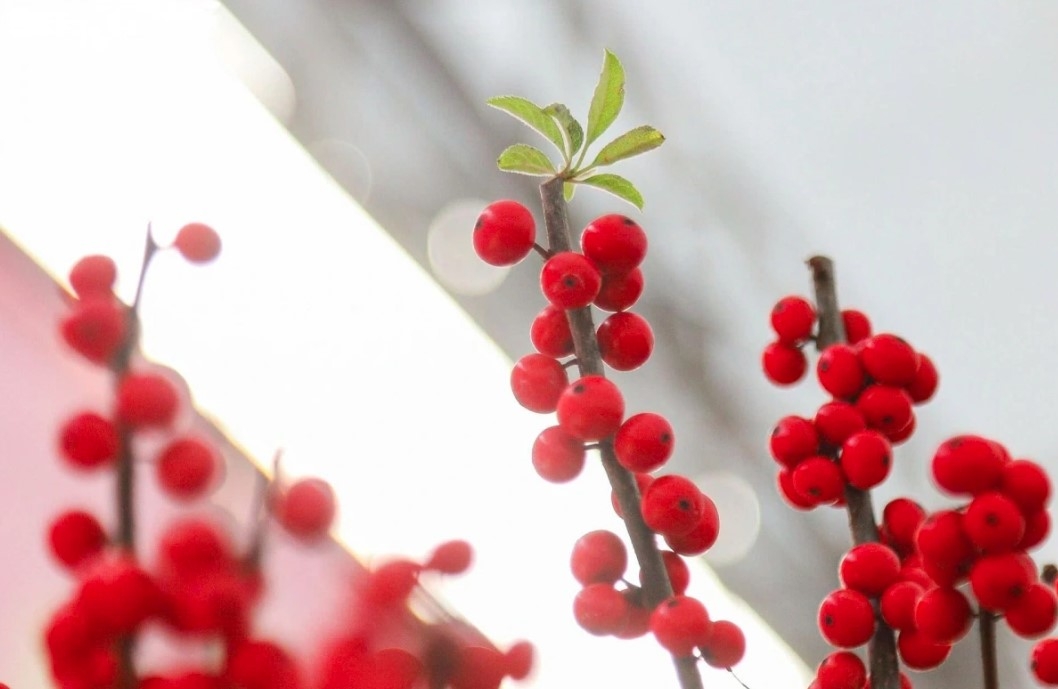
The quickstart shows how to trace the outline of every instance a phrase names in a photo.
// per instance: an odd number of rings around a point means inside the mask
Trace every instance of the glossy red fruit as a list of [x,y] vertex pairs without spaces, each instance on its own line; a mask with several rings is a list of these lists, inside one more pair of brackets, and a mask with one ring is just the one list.
[[177,579],[186,580],[203,577],[221,569],[229,569],[235,562],[234,547],[228,536],[217,524],[201,518],[185,518],[168,526],[163,533],[159,543],[158,567],[160,576],[167,579]]
[[911,629],[915,627],[915,609],[918,601],[925,592],[925,587],[918,582],[906,580],[896,582],[886,589],[881,597],[879,606],[883,620],[891,627],[896,630]]
[[216,484],[221,465],[219,457],[214,447],[201,440],[193,438],[180,438],[169,443],[158,457],[156,465],[157,478],[163,490],[172,497],[182,500],[191,500],[200,497]]
[[424,564],[424,568],[447,574],[461,574],[469,569],[473,559],[473,547],[465,540],[457,539],[442,543],[436,547]]
[[901,387],[910,385],[914,379],[919,364],[918,355],[907,342],[895,335],[884,333],[867,338],[860,346],[860,358],[864,368],[874,381],[880,384]]
[[1040,508],[1042,509],[1026,514],[1026,528],[1024,536],[1017,546],[1019,550],[1029,550],[1039,545],[1046,539],[1049,534],[1050,528],[1050,518],[1048,512],[1045,508]]
[[694,556],[702,554],[714,545],[719,535],[720,525],[719,515],[714,502],[708,496],[701,494],[701,516],[696,524],[690,531],[681,534],[669,533],[664,535],[664,539],[667,545],[680,555],[687,556]]
[[913,418],[913,413],[910,399],[903,389],[877,384],[867,386],[856,400],[856,407],[863,415],[869,427],[880,431],[890,437],[906,428]]
[[820,438],[831,445],[840,446],[853,434],[866,429],[866,422],[859,410],[850,403],[842,401],[833,401],[824,404],[818,409],[814,419],[814,426]]
[[970,629],[973,612],[966,596],[956,589],[947,587],[936,587],[924,592],[917,602],[914,613],[916,629],[933,642],[950,645],[962,638]]
[[777,487],[780,493],[790,507],[800,510],[811,510],[819,504],[814,500],[804,496],[796,489],[793,483],[793,474],[792,470],[786,469],[781,469],[777,475]]
[[536,317],[531,325],[530,338],[534,346],[540,354],[556,359],[574,354],[574,342],[565,311],[549,304]]
[[588,533],[578,539],[574,545],[570,561],[571,570],[575,579],[583,586],[595,583],[613,584],[623,577],[628,563],[627,550],[622,540],[615,533],[605,530],[597,530]]
[[662,466],[672,456],[675,441],[673,429],[664,417],[655,413],[646,412],[631,416],[622,423],[614,437],[614,449],[618,462],[629,471],[638,472],[650,472]]
[[846,335],[846,339],[848,343],[854,345],[870,337],[872,333],[872,327],[868,318],[863,312],[852,309],[846,309],[841,311],[843,323]]
[[819,689],[862,689],[867,680],[867,672],[863,661],[854,653],[847,651],[839,651],[829,654],[819,665],[816,672],[816,680]]
[[333,490],[327,481],[317,478],[305,478],[294,483],[281,494],[275,510],[279,522],[290,534],[303,541],[313,541],[325,537],[329,531],[336,513],[336,502]]
[[799,463],[793,471],[791,476],[794,489],[806,500],[811,501],[816,505],[830,503],[844,496],[845,481],[838,464],[823,456],[812,456]]
[[1045,639],[1034,646],[1031,656],[1031,669],[1036,678],[1041,682],[1048,685],[1058,685],[1058,639]]
[[999,487],[999,491],[1015,502],[1023,512],[1030,513],[1044,508],[1048,502],[1051,491],[1050,481],[1046,473],[1040,465],[1030,460],[1020,459],[1009,462],[1003,466]]
[[69,282],[75,293],[82,299],[93,297],[110,299],[117,274],[115,262],[108,256],[102,255],[90,255],[82,258],[74,265],[69,274]]
[[762,368],[767,379],[776,385],[785,386],[794,384],[803,378],[808,366],[806,357],[798,347],[780,342],[775,342],[766,347],[762,356]]
[[62,320],[60,327],[61,334],[66,344],[93,363],[102,364],[109,363],[123,343],[127,333],[124,307],[111,299],[91,298],[73,305],[71,313]]
[[652,352],[654,344],[653,332],[647,320],[636,314],[627,311],[613,314],[605,319],[598,329],[596,334],[601,357],[606,364],[617,371],[629,371],[638,368],[648,360]]
[[1003,456],[995,444],[980,436],[963,435],[954,437],[944,442],[935,453],[931,463],[931,474],[934,481],[941,490],[953,495],[972,495],[996,488],[1001,483],[1005,462]]
[[474,229],[472,238],[475,251],[482,260],[491,265],[500,266],[513,265],[525,258],[532,249],[535,242],[535,222],[531,213],[524,205],[512,200],[501,200],[488,205],[479,216]]
[[926,354],[918,353],[918,363],[914,377],[906,389],[913,402],[920,405],[933,397],[939,384],[939,375],[933,362]]
[[897,647],[900,658],[908,668],[921,671],[931,669],[936,667],[946,660],[951,650],[951,645],[934,641],[924,634],[916,630],[906,630],[899,633],[897,640]]
[[620,426],[624,415],[624,399],[616,385],[602,376],[590,375],[581,378],[566,387],[559,397],[556,410],[559,426],[570,435],[584,441],[598,441],[612,436]]
[[1027,567],[1023,557],[1015,553],[982,556],[974,565],[969,576],[972,591],[982,607],[995,611],[1004,611],[1021,600],[1032,583],[1035,583],[1034,570]]
[[900,561],[895,552],[887,546],[880,543],[864,543],[853,546],[842,558],[839,565],[839,577],[843,586],[871,597],[881,596],[884,591],[898,580],[900,569]]
[[601,288],[601,277],[597,268],[584,255],[568,251],[554,254],[543,265],[540,276],[541,290],[550,303],[557,308],[566,310],[585,307],[592,303]]
[[687,533],[697,526],[702,516],[705,505],[701,491],[691,480],[679,475],[667,475],[656,478],[645,491],[642,497],[642,514],[647,526],[654,532],[666,535],[681,535]]
[[705,606],[696,599],[686,596],[674,596],[659,604],[652,613],[650,619],[650,629],[661,646],[677,657],[686,657],[692,654],[693,649],[707,642],[712,624]]
[[1026,524],[1024,516],[1016,503],[999,492],[985,492],[974,497],[964,513],[963,527],[967,535],[981,553],[998,553],[1015,549],[1024,536]]
[[910,551],[914,546],[914,540],[916,531],[926,518],[925,510],[916,502],[908,498],[896,498],[887,503],[883,510],[882,526],[891,545],[905,551]]
[[96,413],[85,412],[71,418],[60,431],[60,447],[63,457],[75,468],[88,470],[97,468],[113,462],[117,455],[119,447],[119,436],[117,430],[112,422]]
[[602,273],[615,274],[625,274],[639,266],[647,252],[647,238],[645,233],[636,222],[625,216],[617,214],[600,216],[586,226],[581,236],[581,247],[584,253],[598,268]]
[[777,336],[779,341],[785,344],[794,345],[811,338],[816,319],[815,308],[806,299],[796,296],[788,296],[779,300],[773,308],[770,315],[771,325]]
[[582,441],[570,435],[559,426],[553,426],[544,430],[537,436],[532,449],[532,461],[535,471],[545,480],[555,483],[564,483],[572,480],[580,474],[585,464],[586,452]]
[[535,652],[534,646],[529,641],[519,641],[512,645],[503,656],[506,662],[506,675],[515,680],[525,679],[530,673],[532,669],[534,660]]
[[951,585],[968,574],[968,567],[976,556],[976,552],[962,525],[962,514],[952,510],[942,510],[929,515],[916,532],[915,538],[918,551],[922,558],[924,568],[938,585]]
[[591,634],[601,636],[615,633],[622,627],[629,605],[625,598],[608,583],[595,583],[587,586],[578,593],[573,602],[574,619],[580,626]]
[[49,530],[49,542],[53,556],[67,568],[72,569],[79,567],[100,554],[107,542],[106,534],[97,519],[91,514],[82,510],[71,510],[59,515],[52,524]]
[[556,360],[542,354],[533,353],[524,356],[515,363],[510,378],[512,392],[517,402],[526,409],[538,413],[549,413],[555,411],[561,394],[568,384],[568,378],[565,368]]
[[84,575],[79,593],[80,603],[89,618],[98,621],[102,629],[114,634],[130,633],[150,618],[161,611],[162,597],[157,585],[150,575],[129,557],[121,556],[96,560]]
[[627,273],[619,274],[603,274],[601,287],[593,303],[598,308],[605,311],[621,311],[631,308],[638,300],[644,290],[644,277],[641,269],[635,268]]
[[726,620],[712,621],[707,642],[700,648],[703,658],[708,665],[717,668],[730,668],[740,662],[745,653],[746,644],[745,637],[740,627],[734,623]]
[[173,244],[185,259],[193,263],[206,263],[212,261],[219,255],[221,248],[221,241],[219,236],[213,228],[205,224],[196,222],[184,225],[178,232]]
[[1050,586],[1036,581],[1028,587],[1021,599],[1006,609],[1004,619],[1013,632],[1024,638],[1035,638],[1048,633],[1052,630],[1058,617],[1058,601],[1055,596],[1055,590]]
[[773,429],[769,439],[769,448],[774,459],[786,468],[792,469],[803,460],[819,452],[819,437],[815,425],[807,419],[796,416],[788,416],[781,419]]
[[822,388],[836,398],[850,400],[857,396],[866,383],[866,373],[855,350],[850,345],[838,343],[828,346],[821,354],[816,367],[818,379]]
[[163,376],[146,373],[128,373],[119,383],[116,395],[116,410],[118,418],[132,428],[163,427],[170,425],[178,412],[179,397],[173,384]]
[[229,650],[225,677],[233,686],[237,686],[241,689],[298,689],[302,686],[297,664],[283,648],[272,642],[257,640],[245,640]]
[[852,648],[865,644],[873,634],[875,625],[874,611],[868,598],[861,593],[844,588],[831,592],[823,601],[818,611],[818,626],[823,636],[831,645],[841,648]]
[[849,484],[862,490],[868,490],[882,483],[890,472],[892,461],[892,449],[890,443],[882,434],[872,430],[864,430],[854,434],[847,439],[842,446],[840,456],[840,466]]

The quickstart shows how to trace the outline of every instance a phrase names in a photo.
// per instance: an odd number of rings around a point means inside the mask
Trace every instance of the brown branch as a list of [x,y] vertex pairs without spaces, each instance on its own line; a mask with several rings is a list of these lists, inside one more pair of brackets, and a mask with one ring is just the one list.
[[[641,514],[639,490],[632,474],[618,463],[611,439],[600,441],[599,446],[602,463],[621,510],[632,547],[643,573],[643,588],[647,605],[653,607],[672,595],[673,591],[653,532],[646,525]],[[554,177],[541,184],[540,191],[548,240],[548,250],[552,254],[571,250],[572,246],[561,177]],[[576,358],[581,375],[605,375],[597,341],[590,307],[566,311],[575,346]],[[699,689],[703,686],[695,657],[673,657],[682,689]]]
[[[830,345],[847,341],[844,325],[837,299],[836,282],[833,262],[825,256],[815,256],[806,261],[812,273],[819,323],[819,331],[816,340],[817,349],[821,351]],[[875,689],[898,689],[900,685],[894,632],[878,615],[875,632],[868,646],[871,686]],[[850,530],[855,544],[877,542],[879,538],[870,492],[846,484],[845,493]],[[875,599],[872,603],[877,613],[878,603]]]
[[985,689],[998,689],[999,685],[996,649],[996,637],[995,628],[996,616],[990,611],[981,609],[978,618],[978,622],[984,684]]

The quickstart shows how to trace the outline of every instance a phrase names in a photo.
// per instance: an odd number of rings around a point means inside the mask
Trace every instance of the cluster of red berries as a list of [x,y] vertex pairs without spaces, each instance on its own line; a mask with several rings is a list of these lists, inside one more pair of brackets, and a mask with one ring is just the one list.
[[[574,601],[574,619],[591,634],[633,638],[652,631],[662,646],[677,656],[688,656],[697,647],[709,664],[728,668],[742,657],[745,643],[740,629],[730,621],[711,622],[702,603],[683,595],[689,574],[681,555],[700,555],[714,544],[720,528],[715,504],[692,481],[679,475],[650,476],[672,456],[675,440],[672,426],[663,416],[649,411],[625,417],[625,403],[619,387],[602,375],[590,374],[570,382],[566,368],[577,363],[576,348],[569,312],[593,306],[609,313],[594,335],[602,362],[618,372],[636,369],[649,359],[655,339],[646,319],[628,311],[642,293],[643,279],[639,266],[646,254],[647,238],[640,225],[625,216],[613,214],[599,217],[586,226],[580,238],[580,251],[549,252],[540,273],[540,286],[548,304],[531,323],[530,340],[537,351],[516,361],[510,380],[514,397],[523,407],[540,414],[556,413],[557,423],[541,432],[532,447],[532,465],[543,479],[557,483],[572,481],[583,471],[588,447],[611,448],[619,465],[634,476],[641,495],[640,506],[644,523],[672,549],[661,552],[675,596],[653,608],[647,605],[640,587],[627,584],[623,591],[615,588],[628,562],[624,545],[616,535],[602,530],[585,535],[575,546],[572,564],[575,577],[584,587]],[[536,225],[530,211],[518,202],[507,200],[491,203],[481,214],[473,231],[473,244],[481,259],[493,265],[511,265],[522,260],[536,247]],[[620,517],[622,512],[615,497],[612,504]]]
[[[780,466],[778,484],[781,493],[792,506],[805,510],[827,504],[843,507],[846,484],[865,491],[879,485],[890,474],[893,444],[907,440],[916,428],[913,406],[931,399],[939,382],[937,372],[929,356],[916,351],[904,340],[892,334],[872,334],[869,319],[860,311],[848,310],[841,312],[848,342],[831,344],[822,351],[815,369],[820,385],[833,399],[820,406],[812,420],[797,415],[784,417],[774,429],[770,441],[771,454]],[[804,298],[791,296],[781,299],[772,310],[771,322],[778,339],[765,349],[762,360],[765,376],[778,385],[789,385],[803,378],[808,364],[802,347],[815,339],[816,311]]]

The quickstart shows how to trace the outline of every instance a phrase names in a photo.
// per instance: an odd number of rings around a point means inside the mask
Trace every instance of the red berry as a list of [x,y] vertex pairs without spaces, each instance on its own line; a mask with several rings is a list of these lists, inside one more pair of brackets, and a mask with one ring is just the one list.
[[614,589],[611,583],[595,583],[587,586],[578,593],[574,600],[574,618],[579,625],[591,634],[601,636],[615,633],[622,627],[630,605],[622,594]]
[[1004,615],[1004,619],[1013,632],[1025,638],[1035,638],[1047,633],[1053,628],[1058,617],[1058,605],[1053,588],[1037,581],[1028,587],[1021,599],[1006,609]]
[[374,605],[385,607],[390,607],[403,605],[417,585],[423,568],[420,564],[406,559],[396,559],[376,566],[370,573],[367,579],[364,596],[365,600]]
[[986,492],[978,495],[971,501],[964,514],[963,527],[967,535],[981,553],[995,553],[1013,550],[1019,543],[1024,535],[1026,522],[1016,503],[998,492]]
[[1019,602],[1034,581],[1034,571],[1026,567],[1022,557],[1015,553],[1005,553],[996,555],[987,555],[982,557],[974,564],[970,574],[971,589],[982,607],[995,611],[1003,611]]
[[477,220],[473,233],[473,243],[475,251],[482,260],[491,265],[500,266],[513,265],[525,258],[532,249],[535,242],[535,222],[531,213],[524,205],[512,200],[501,200],[491,204],[484,209]]
[[537,436],[532,449],[532,461],[534,468],[543,479],[555,483],[564,483],[572,480],[580,474],[584,467],[586,452],[582,441],[570,435],[559,426],[553,426],[544,430]]
[[869,427],[876,429],[889,436],[902,430],[912,421],[913,413],[910,399],[902,389],[883,385],[875,384],[867,387],[857,399],[856,406],[863,415]]
[[110,298],[117,274],[115,262],[109,257],[104,255],[90,255],[82,258],[72,268],[69,275],[69,281],[75,293],[82,299],[93,297]]
[[237,686],[241,689],[298,689],[301,685],[298,668],[295,662],[285,650],[272,642],[253,640],[245,640],[229,650],[225,677],[233,686]]
[[962,526],[962,514],[951,510],[943,510],[930,515],[917,530],[915,538],[918,551],[922,555],[923,566],[932,579],[941,585],[951,585],[966,575],[968,565],[973,562],[976,553]]
[[603,273],[625,274],[638,266],[645,257],[647,248],[647,238],[641,227],[634,221],[622,215],[610,214],[595,219],[584,230],[581,236],[581,246],[584,253],[599,269]]
[[828,458],[823,456],[813,456],[802,461],[792,472],[792,481],[794,489],[806,500],[814,501],[816,505],[834,502],[844,495],[845,480],[838,465]]
[[502,681],[507,668],[507,658],[497,650],[489,646],[466,645],[458,649],[458,658],[455,663],[455,673],[450,679],[450,689],[498,689]]
[[695,648],[707,642],[711,629],[711,623],[705,606],[696,599],[683,595],[671,597],[659,604],[652,613],[650,619],[650,629],[659,643],[663,647],[675,656],[682,657],[690,656]]
[[504,655],[507,667],[506,675],[515,680],[520,680],[526,678],[532,670],[535,652],[534,647],[529,641],[519,641],[512,645]]
[[935,587],[923,593],[916,604],[914,615],[916,629],[933,642],[950,645],[962,638],[970,628],[973,612],[966,597],[956,589],[947,587]]
[[707,496],[702,493],[701,498],[702,506],[701,510],[702,514],[697,524],[688,532],[681,534],[669,533],[664,535],[664,539],[667,545],[680,555],[687,556],[696,556],[705,552],[715,544],[719,534],[720,524],[718,512],[714,502]]
[[944,442],[935,453],[931,465],[931,472],[933,480],[940,489],[951,494],[976,494],[996,488],[1001,482],[1005,463],[1002,455],[993,443],[979,436],[964,435],[954,437]]
[[842,446],[840,457],[840,466],[849,484],[862,490],[868,490],[882,483],[890,472],[892,460],[892,451],[889,441],[877,431],[865,430],[856,433],[849,437]]
[[159,456],[156,466],[158,480],[163,489],[172,497],[183,500],[191,500],[201,496],[216,483],[217,475],[221,465],[217,452],[212,446],[200,440],[192,438],[181,438],[170,443]]
[[178,410],[179,398],[176,390],[169,380],[159,375],[129,373],[119,383],[116,396],[118,418],[131,427],[135,428],[156,426],[161,427],[170,425],[174,419]]
[[883,510],[883,528],[891,544],[904,551],[911,551],[914,547],[914,540],[916,531],[926,518],[925,510],[916,502],[907,498],[896,498],[887,503]]
[[852,547],[843,557],[839,565],[839,575],[842,585],[871,597],[877,597],[898,580],[900,569],[900,560],[890,548],[880,543],[863,543]]
[[600,290],[593,303],[598,308],[605,311],[622,311],[632,307],[643,293],[644,281],[643,273],[638,267],[626,273],[620,274],[603,274]]
[[907,667],[920,671],[934,668],[940,665],[949,656],[952,645],[936,642],[917,630],[904,630],[898,635],[897,644],[900,658]]
[[530,338],[537,351],[546,356],[557,359],[570,355],[574,353],[574,342],[565,311],[549,304],[537,315],[532,324],[530,332]]
[[[678,553],[662,549],[661,554],[668,578],[672,587],[674,595],[681,595],[685,592],[690,580],[690,570],[685,560]],[[642,568],[639,573],[639,579],[641,586],[644,581],[644,573]]]
[[1058,685],[1058,639],[1045,639],[1034,646],[1031,656],[1031,666],[1033,673],[1040,682],[1049,685]]
[[1049,533],[1050,529],[1050,518],[1046,509],[1042,509],[1026,514],[1026,528],[1024,536],[1017,546],[1018,550],[1028,550],[1042,543]]
[[587,375],[570,384],[562,393],[557,402],[557,416],[560,427],[572,436],[585,441],[598,441],[609,437],[615,433],[621,424],[624,413],[624,399],[616,385],[602,376],[596,375]]
[[206,263],[212,261],[219,255],[221,248],[221,241],[219,235],[210,226],[200,223],[189,223],[180,229],[174,241],[174,245],[185,259],[193,263]]
[[850,345],[838,343],[829,346],[822,353],[817,363],[817,376],[821,387],[836,398],[843,399],[853,399],[862,389],[866,381],[866,374],[854,349]]
[[902,443],[909,439],[916,429],[916,418],[913,414],[908,422],[902,429],[887,432],[886,436],[890,441],[894,445]]
[[818,689],[862,689],[867,680],[867,672],[863,661],[854,653],[847,651],[839,651],[830,654],[821,662],[817,669],[816,678]]
[[741,629],[735,623],[724,620],[713,621],[708,634],[708,641],[700,648],[703,658],[708,665],[717,668],[729,668],[740,662],[745,653],[745,637]]
[[1041,466],[1034,462],[1024,459],[1019,459],[1003,465],[1000,482],[999,491],[1015,502],[1021,510],[1027,513],[1033,512],[1041,509],[1047,504],[1051,489],[1049,478]]
[[865,644],[873,635],[875,624],[874,611],[868,598],[861,593],[844,588],[831,592],[823,601],[818,611],[818,626],[823,636],[831,645],[842,648],[852,648]]
[[653,332],[648,322],[639,315],[629,312],[621,312],[610,315],[597,329],[597,338],[601,357],[605,363],[616,370],[627,371],[633,370],[645,363],[652,353],[654,342]]
[[885,333],[866,338],[860,347],[860,358],[865,370],[878,384],[902,387],[910,385],[914,379],[919,363],[918,355],[908,343],[894,335]]
[[846,335],[846,339],[849,344],[856,344],[865,339],[871,336],[872,331],[870,322],[866,315],[858,310],[846,309],[841,312],[844,327]]
[[803,377],[807,369],[807,359],[801,350],[795,346],[779,342],[775,342],[765,348],[762,358],[762,366],[766,377],[774,384],[783,386],[795,384]]
[[770,317],[772,327],[781,343],[795,345],[811,337],[816,318],[815,308],[805,299],[795,296],[788,296],[779,300],[773,308]]
[[510,378],[511,389],[517,402],[528,410],[538,413],[549,413],[555,411],[560,396],[568,384],[566,369],[556,360],[541,354],[532,353],[524,356],[515,363]]
[[553,255],[544,263],[540,276],[541,290],[550,303],[560,309],[574,309],[588,306],[595,298],[601,288],[601,277],[596,267],[583,255],[568,251]]
[[866,429],[866,422],[859,410],[853,405],[843,401],[832,401],[821,406],[816,413],[814,420],[815,428],[821,439],[831,445],[840,446],[853,434]]
[[939,382],[939,375],[932,360],[926,354],[918,353],[918,363],[914,377],[906,389],[913,402],[919,404],[926,402],[934,395]]
[[574,578],[584,586],[595,583],[613,584],[623,577],[628,563],[627,551],[624,544],[616,534],[606,530],[597,530],[585,534],[574,544],[570,564]]
[[162,576],[186,580],[229,567],[234,561],[234,548],[226,533],[215,524],[200,518],[191,518],[179,521],[171,525],[164,531],[159,544],[159,569]]
[[654,532],[666,535],[681,535],[689,532],[700,522],[704,507],[703,494],[691,480],[679,475],[667,475],[656,478],[646,490],[642,497],[642,514],[647,526]]
[[440,544],[434,550],[423,566],[424,568],[447,574],[460,574],[469,569],[473,558],[473,549],[469,542],[462,540],[452,540]]
[[83,578],[79,596],[81,604],[89,618],[97,620],[102,628],[113,634],[120,634],[132,632],[148,619],[160,612],[162,603],[161,594],[156,584],[149,574],[130,558],[123,556],[110,559],[97,560]]
[[625,420],[618,429],[614,439],[614,449],[618,462],[627,469],[634,472],[650,472],[662,466],[672,455],[675,441],[672,427],[664,417],[658,414],[646,412],[634,415]]
[[69,419],[60,432],[60,445],[63,456],[73,466],[80,469],[93,469],[112,462],[116,458],[119,447],[119,436],[117,430],[109,420],[93,412],[86,412]]
[[771,433],[769,441],[769,446],[773,458],[786,468],[793,469],[803,460],[819,452],[819,437],[815,427],[811,421],[797,416],[787,416],[780,420]]
[[77,302],[69,315],[64,318],[61,324],[61,334],[66,344],[93,363],[106,364],[113,358],[124,341],[127,333],[124,309],[113,300],[92,298],[88,300]]
[[106,534],[96,518],[89,513],[81,510],[71,510],[60,515],[52,524],[49,531],[49,540],[52,554],[67,568],[74,569],[87,562],[102,552],[107,540]]
[[793,483],[793,472],[788,469],[781,469],[777,475],[777,487],[780,493],[790,506],[800,510],[809,510],[819,505],[815,500],[803,496],[795,487]]
[[879,607],[883,619],[891,628],[898,630],[913,629],[915,625],[915,608],[919,599],[925,593],[925,588],[919,583],[912,581],[900,581],[888,587],[881,597]]
[[307,478],[298,481],[285,490],[281,495],[276,508],[276,515],[281,525],[290,533],[301,540],[310,541],[319,539],[327,535],[335,516],[336,504],[333,490],[327,482],[318,478]]

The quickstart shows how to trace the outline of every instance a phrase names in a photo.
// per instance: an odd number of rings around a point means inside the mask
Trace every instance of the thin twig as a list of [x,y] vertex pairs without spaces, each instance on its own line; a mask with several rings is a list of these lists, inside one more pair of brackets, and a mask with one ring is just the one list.
[[[819,323],[819,331],[816,340],[817,349],[821,351],[833,344],[846,342],[847,338],[840,309],[838,305],[834,267],[830,258],[815,256],[806,261],[812,273]],[[900,685],[894,632],[878,615],[875,632],[868,646],[871,685],[873,689],[898,689]],[[846,484],[845,493],[850,530],[855,544],[878,542],[879,536],[870,493]],[[875,599],[872,603],[877,611],[878,603]]]
[[978,620],[984,689],[998,689],[999,685],[996,650],[995,615],[989,611],[981,609]]
[[[643,587],[647,606],[654,607],[674,594],[652,531],[646,525],[641,515],[639,491],[633,475],[618,463],[611,438],[599,442],[601,461],[622,512],[627,531],[635,554],[643,573]],[[549,251],[555,253],[571,250],[572,246],[561,177],[554,177],[541,184],[540,189]],[[596,337],[590,306],[566,311],[574,343],[580,375],[605,375]],[[702,681],[695,659],[691,656],[674,659],[680,684],[683,689],[701,689]]]

